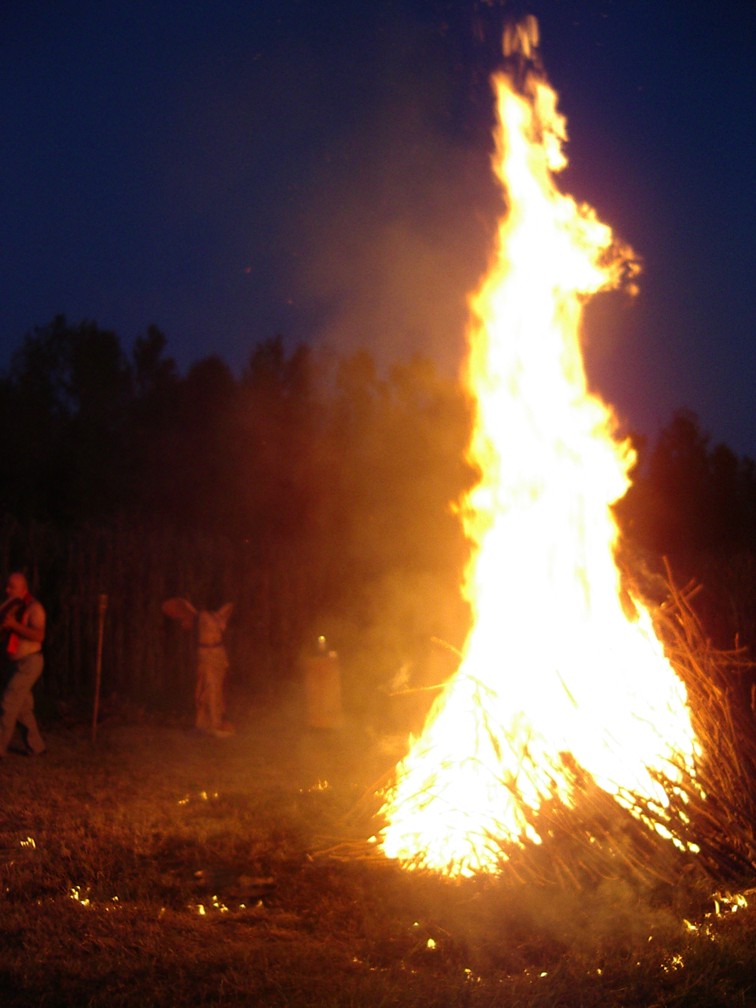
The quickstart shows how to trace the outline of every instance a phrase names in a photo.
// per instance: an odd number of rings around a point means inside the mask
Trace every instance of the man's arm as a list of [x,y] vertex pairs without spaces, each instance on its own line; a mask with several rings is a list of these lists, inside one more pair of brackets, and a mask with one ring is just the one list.
[[35,603],[30,607],[27,623],[21,623],[11,615],[7,616],[3,622],[3,628],[9,630],[22,638],[40,643],[44,641],[46,618],[45,611],[39,603]]

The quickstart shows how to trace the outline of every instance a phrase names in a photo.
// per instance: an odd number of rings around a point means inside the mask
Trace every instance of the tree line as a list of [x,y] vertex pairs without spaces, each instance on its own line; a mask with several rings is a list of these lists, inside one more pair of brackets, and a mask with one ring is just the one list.
[[[105,662],[111,688],[151,703],[169,705],[179,695],[190,697],[188,641],[160,617],[160,601],[170,594],[186,594],[198,605],[238,603],[230,643],[239,681],[252,692],[278,690],[293,676],[299,656],[316,633],[327,633],[348,657],[353,703],[368,705],[377,685],[410,657],[430,660],[427,642],[434,637],[460,646],[468,617],[457,591],[468,547],[451,506],[477,478],[465,457],[473,409],[458,383],[422,356],[396,362],[382,371],[366,349],[325,357],[305,344],[290,347],[280,335],[255,345],[238,376],[217,356],[205,357],[181,375],[163,334],[153,325],[126,351],[117,335],[89,321],[72,326],[62,315],[26,335],[0,378],[0,413],[6,435],[0,448],[0,556],[5,568],[25,568],[51,613],[49,677],[58,694],[85,694],[90,685],[97,595],[107,592],[110,602]],[[722,445],[713,445],[693,414],[681,410],[651,443],[636,437],[638,459],[632,488],[616,509],[625,539],[653,562],[666,555],[681,576],[709,579],[712,627],[725,646],[738,634],[752,643],[756,533],[756,466]]]
[[160,616],[160,601],[169,594],[183,594],[202,607],[237,602],[230,638],[235,664],[252,690],[268,690],[295,674],[297,655],[322,632],[351,655],[359,692],[366,694],[417,642],[436,634],[457,640],[463,616],[454,598],[466,549],[450,506],[473,477],[463,460],[469,410],[461,390],[421,357],[395,364],[383,375],[367,351],[320,360],[306,344],[290,348],[279,335],[257,345],[237,377],[218,356],[203,358],[181,376],[161,332],[153,326],[125,352],[116,334],[89,322],[71,326],[62,316],[26,335],[0,380],[0,411],[8,437],[0,450],[0,550],[5,569],[23,567],[46,602],[51,616],[49,676],[65,692],[79,692],[89,679],[97,595],[110,596],[105,662],[111,682],[120,690],[156,699],[175,696],[174,678],[187,675],[185,646]]

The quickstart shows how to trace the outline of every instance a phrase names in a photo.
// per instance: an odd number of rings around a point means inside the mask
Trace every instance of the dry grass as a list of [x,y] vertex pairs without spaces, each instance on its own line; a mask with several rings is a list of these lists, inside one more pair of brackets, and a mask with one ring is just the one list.
[[691,788],[691,830],[701,849],[701,859],[713,877],[744,871],[756,872],[756,710],[754,704],[754,667],[745,649],[723,652],[713,647],[694,608],[697,585],[677,588],[668,569],[666,578],[667,600],[657,611],[657,625],[668,654],[686,685],[696,733],[703,747],[697,770],[698,788]]
[[281,713],[252,717],[236,737],[225,741],[200,738],[185,727],[111,722],[102,726],[94,747],[84,727],[48,731],[49,753],[37,761],[11,755],[0,765],[0,1002],[6,1007],[231,1005],[444,1008],[451,1006],[644,1006],[734,1006],[752,1004],[751,984],[756,971],[753,910],[721,903],[718,916],[707,886],[684,876],[658,884],[621,874],[581,889],[518,883],[513,877],[452,882],[401,870],[379,858],[336,858],[320,853],[358,827],[353,811],[394,758],[356,727],[317,735]]

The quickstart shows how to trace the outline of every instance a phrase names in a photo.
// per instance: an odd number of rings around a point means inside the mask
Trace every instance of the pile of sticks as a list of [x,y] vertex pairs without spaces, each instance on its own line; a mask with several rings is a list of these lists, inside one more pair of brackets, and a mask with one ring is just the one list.
[[[626,879],[647,888],[668,885],[690,875],[723,883],[738,881],[756,871],[756,719],[754,715],[753,664],[742,650],[723,651],[712,648],[694,608],[695,584],[679,590],[667,568],[662,603],[649,607],[668,657],[686,687],[695,731],[701,744],[693,772],[681,766],[675,781],[656,775],[669,801],[662,807],[636,794],[623,794],[623,807],[577,766],[565,765],[574,782],[575,807],[569,808],[557,799],[543,803],[537,811],[523,810],[529,824],[542,840],[541,844],[502,842],[493,836],[481,838],[487,845],[497,845],[501,853],[501,881],[507,884],[586,888],[607,880]],[[383,855],[375,840],[382,826],[378,814],[390,776],[368,791],[343,823],[355,839],[340,838],[324,852],[331,857],[380,861]],[[631,588],[636,597],[649,597],[636,578]]]
[[667,787],[683,839],[700,847],[698,861],[703,869],[716,879],[727,879],[756,871],[756,682],[753,662],[741,647],[726,652],[713,647],[695,611],[694,600],[699,588],[694,583],[679,589],[667,568],[666,577],[667,599],[654,612],[656,628],[668,656],[687,689],[693,725],[702,747],[697,761],[695,783],[691,782],[682,808],[679,795]]

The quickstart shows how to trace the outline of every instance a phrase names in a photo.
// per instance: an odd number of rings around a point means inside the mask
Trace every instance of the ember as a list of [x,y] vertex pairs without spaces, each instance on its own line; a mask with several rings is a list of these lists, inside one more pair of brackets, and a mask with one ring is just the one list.
[[493,262],[473,300],[464,379],[476,405],[476,424],[468,451],[482,478],[459,509],[472,547],[463,588],[474,617],[459,670],[431,712],[423,732],[399,766],[382,810],[386,824],[379,837],[384,853],[408,867],[426,867],[452,876],[499,871],[513,849],[542,842],[533,817],[548,800],[572,809],[587,780],[638,816],[637,794],[657,814],[646,823],[675,840],[663,824],[670,793],[659,781],[675,782],[692,774],[698,745],[691,723],[685,689],[665,656],[646,609],[623,589],[615,558],[619,534],[610,508],[627,490],[633,457],[630,446],[617,440],[613,412],[588,390],[579,341],[586,297],[631,282],[638,264],[591,208],[558,191],[553,175],[564,167],[565,121],[537,60],[537,23],[529,18],[504,36],[508,69],[494,77],[498,119],[495,165],[508,208],[501,222]]

